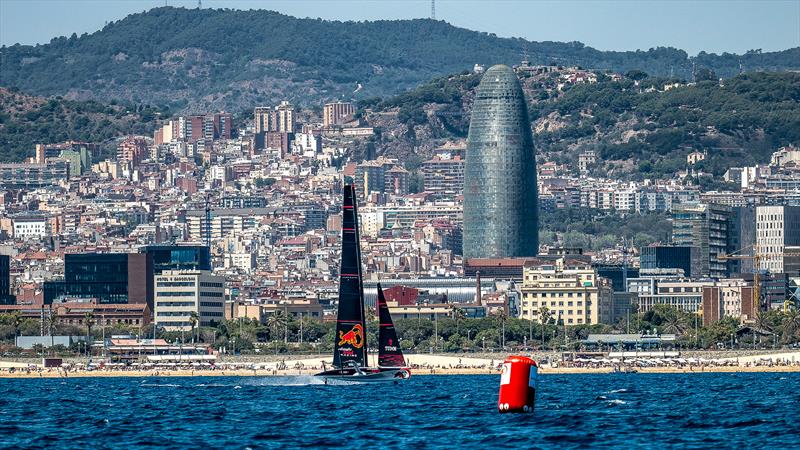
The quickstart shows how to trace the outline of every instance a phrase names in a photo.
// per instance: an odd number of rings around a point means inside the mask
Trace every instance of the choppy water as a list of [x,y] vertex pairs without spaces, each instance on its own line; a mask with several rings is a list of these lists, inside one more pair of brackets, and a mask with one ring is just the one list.
[[416,376],[401,385],[323,386],[310,377],[260,378],[115,378],[0,380],[0,448],[197,448],[291,448],[354,447],[406,449],[596,447],[616,448],[631,447],[800,448],[800,374],[634,374],[541,376],[535,415],[499,415],[496,410],[499,376]]

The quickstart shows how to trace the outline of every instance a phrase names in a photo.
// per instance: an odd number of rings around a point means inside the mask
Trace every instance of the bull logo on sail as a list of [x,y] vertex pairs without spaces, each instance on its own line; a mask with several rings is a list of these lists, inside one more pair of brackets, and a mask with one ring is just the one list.
[[343,331],[339,331],[339,339],[338,346],[342,346],[348,344],[358,349],[362,348],[364,344],[364,333],[363,328],[361,324],[355,324],[351,330],[345,333]]

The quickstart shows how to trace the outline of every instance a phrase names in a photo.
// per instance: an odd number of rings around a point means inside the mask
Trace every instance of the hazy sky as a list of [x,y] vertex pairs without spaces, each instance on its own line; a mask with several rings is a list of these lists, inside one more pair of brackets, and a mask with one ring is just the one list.
[[[602,50],[644,50],[657,46],[670,46],[685,49],[691,56],[702,50],[719,53],[726,51],[740,53],[750,49],[777,50],[800,46],[800,0],[721,1],[701,0],[639,1],[572,0],[552,1],[520,0],[436,0],[436,18],[464,28],[489,32],[505,37],[520,37],[536,41],[579,41]],[[120,19],[129,14],[165,4],[164,0],[0,0],[0,45],[45,43],[56,36],[93,32],[103,27],[105,22]],[[431,0],[202,0],[203,8],[270,9],[294,16],[344,20],[364,20],[429,17],[431,12]],[[197,7],[197,0],[165,0],[171,6]]]

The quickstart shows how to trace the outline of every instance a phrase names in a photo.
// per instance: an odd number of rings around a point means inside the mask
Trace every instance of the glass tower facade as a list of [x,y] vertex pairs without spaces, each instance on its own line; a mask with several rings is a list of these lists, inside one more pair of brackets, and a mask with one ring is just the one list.
[[14,304],[16,299],[11,293],[10,272],[10,256],[6,255],[0,255],[0,304]]
[[470,122],[465,168],[463,258],[491,258],[536,256],[538,252],[538,201],[535,154],[525,98],[519,81],[512,69],[504,65],[495,65],[485,72],[477,89]]
[[670,269],[679,269],[683,270],[684,276],[688,278],[701,276],[700,250],[698,247],[684,246],[649,246],[640,248],[640,269],[645,270]]
[[193,245],[150,245],[141,249],[140,252],[150,255],[152,259],[154,273],[159,274],[167,270],[211,270],[211,260],[209,248],[207,246]]
[[64,260],[64,279],[44,282],[44,304],[50,304],[67,299],[93,299],[102,304],[146,303],[152,307],[153,293],[153,264],[144,254],[108,253],[85,253],[81,254],[66,254]]

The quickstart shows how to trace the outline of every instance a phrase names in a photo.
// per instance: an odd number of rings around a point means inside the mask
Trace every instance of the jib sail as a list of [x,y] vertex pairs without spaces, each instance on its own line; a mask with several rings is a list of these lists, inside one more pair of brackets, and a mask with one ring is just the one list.
[[405,367],[406,364],[391,316],[380,284],[378,284],[377,289],[378,294],[377,299],[377,304],[380,324],[379,335],[379,346],[378,367]]

